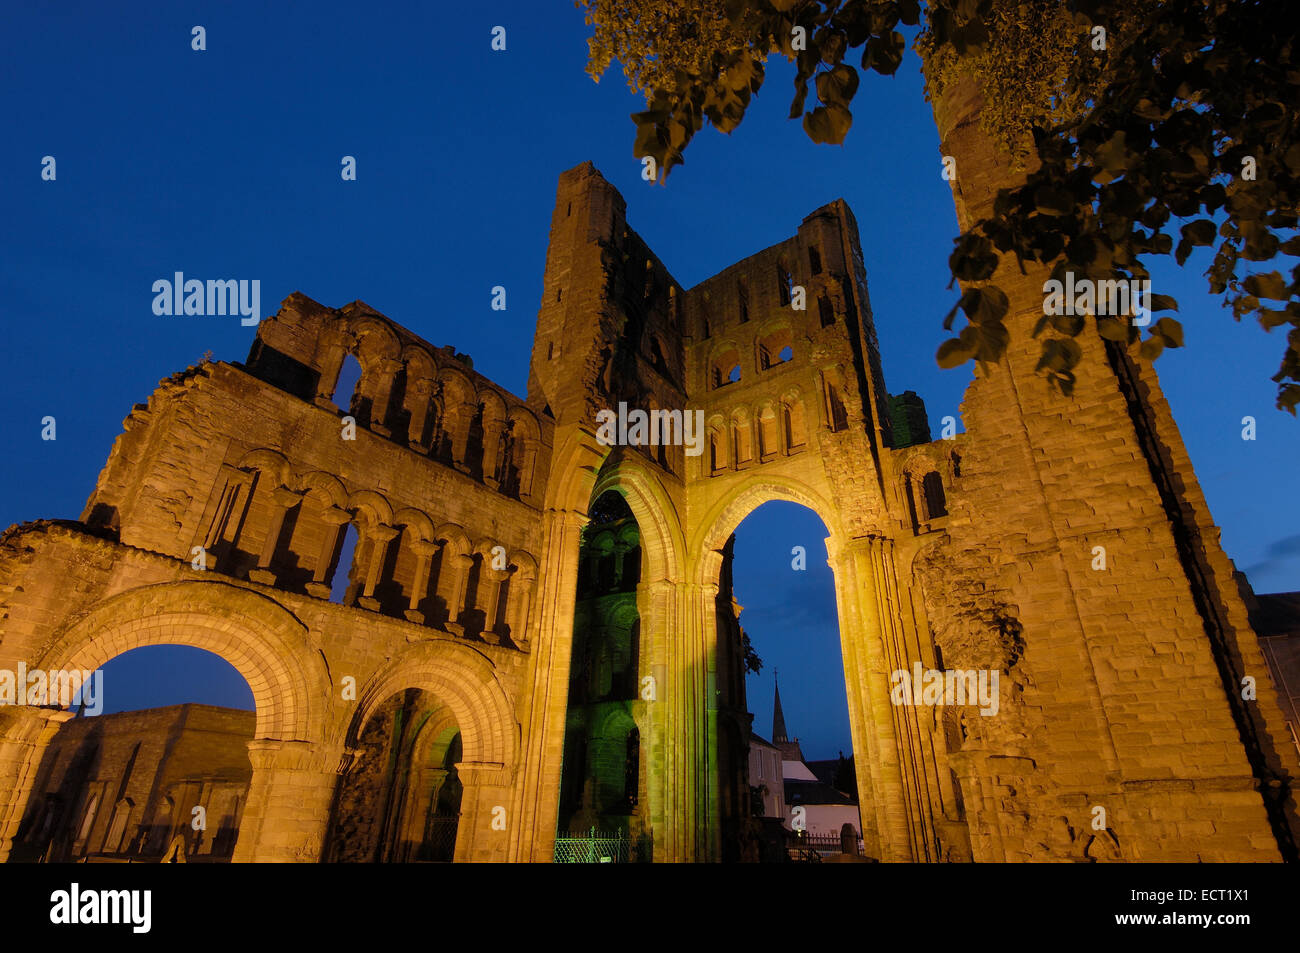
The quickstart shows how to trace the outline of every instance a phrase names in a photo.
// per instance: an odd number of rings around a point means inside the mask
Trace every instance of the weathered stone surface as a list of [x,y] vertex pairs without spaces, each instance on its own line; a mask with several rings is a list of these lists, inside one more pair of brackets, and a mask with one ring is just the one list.
[[[736,711],[737,658],[719,587],[728,538],[747,513],[772,498],[805,504],[824,521],[836,589],[866,856],[883,860],[1276,860],[1293,850],[1295,761],[1266,665],[1156,377],[1087,338],[1074,396],[1054,394],[1034,371],[1038,344],[1017,332],[1007,358],[979,373],[964,401],[965,435],[918,444],[920,408],[909,407],[907,432],[894,436],[855,219],[842,200],[807,215],[794,236],[684,290],[627,224],[623,199],[588,162],[560,176],[526,400],[482,378],[452,348],[434,348],[360,302],[332,310],[296,293],[260,329],[247,363],[205,363],[169,378],[128,417],[80,521],[23,523],[0,537],[0,667],[93,668],[138,645],[191,644],[221,654],[247,678],[257,705],[249,784],[235,860],[429,859],[454,818],[456,860],[551,860],[558,810],[581,532],[593,501],[610,489],[623,495],[640,531],[636,681],[654,689],[628,708],[639,736],[638,820],[660,861],[717,859],[731,814],[718,766],[745,764]],[[0,710],[0,853],[6,853],[30,805],[35,773],[59,722],[49,710]],[[959,213],[965,222],[1011,179],[974,129],[978,102],[956,87],[936,107],[947,153],[960,156]],[[916,666],[998,672],[998,711],[891,703],[891,673]],[[610,446],[598,439],[598,414],[618,407],[702,413],[705,429],[698,456],[683,446]],[[1041,276],[1002,269],[1020,333],[1041,306]],[[357,539],[342,605],[329,600],[346,540]],[[347,356],[362,368],[355,395],[333,394]],[[1259,697],[1244,703],[1233,686],[1254,674]],[[1107,569],[1093,570],[1094,546],[1106,547]]]

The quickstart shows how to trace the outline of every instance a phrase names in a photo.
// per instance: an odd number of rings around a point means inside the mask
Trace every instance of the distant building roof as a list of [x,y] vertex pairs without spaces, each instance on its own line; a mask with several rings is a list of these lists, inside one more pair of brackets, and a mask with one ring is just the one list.
[[784,785],[786,805],[833,805],[856,806],[857,802],[847,794],[819,781],[799,781],[787,778]]
[[1257,605],[1251,615],[1250,620],[1258,635],[1264,637],[1300,634],[1300,592],[1256,594]]
[[833,786],[839,767],[839,759],[826,759],[805,762],[809,769],[820,782]]
[[783,779],[787,781],[794,780],[804,782],[818,782],[818,778],[803,761],[782,760]]

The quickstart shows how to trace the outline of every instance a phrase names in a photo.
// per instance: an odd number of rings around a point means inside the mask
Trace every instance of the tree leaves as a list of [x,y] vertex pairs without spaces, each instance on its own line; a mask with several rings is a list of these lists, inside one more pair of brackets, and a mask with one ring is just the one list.
[[823,104],[847,106],[851,101],[859,86],[858,72],[842,62],[829,71],[821,73],[816,77],[816,86],[818,98]]
[[804,116],[803,127],[813,142],[840,145],[852,124],[852,116],[848,109],[839,105],[820,106]]
[[905,40],[902,34],[894,30],[884,36],[873,36],[868,40],[862,58],[861,63],[863,70],[872,69],[883,75],[893,75],[901,63],[905,47]]
[[[938,95],[946,70],[974,70],[985,88],[981,125],[1013,145],[1032,141],[1033,169],[1021,187],[1000,192],[988,217],[958,236],[948,262],[954,279],[966,287],[943,323],[947,330],[960,310],[970,322],[937,356],[945,367],[999,353],[1005,329],[993,277],[1001,261],[1068,266],[1093,280],[1146,280],[1145,256],[1170,255],[1182,266],[1199,246],[1216,248],[1205,277],[1238,319],[1254,313],[1264,328],[1291,327],[1278,372],[1278,406],[1294,413],[1300,394],[1300,271],[1240,274],[1240,264],[1300,255],[1300,129],[1293,107],[1300,89],[1300,43],[1296,45],[1289,0],[1252,0],[1248,5],[1199,0],[1079,0],[1030,4],[998,0],[927,0],[922,36],[929,92]],[[850,127],[861,76],[844,58],[861,47],[861,69],[892,76],[899,68],[907,43],[895,26],[920,22],[919,0],[579,0],[596,28],[589,71],[595,76],[617,56],[634,88],[648,92],[648,109],[636,115],[635,154],[653,156],[665,177],[706,119],[725,133],[737,127],[763,81],[765,57],[775,51],[797,63],[791,112],[814,142],[842,144]],[[1150,359],[1183,343],[1183,328],[1172,318],[1159,318],[1144,341],[1129,321],[1101,314],[1094,323],[1099,334]],[[1074,386],[1070,348],[1053,343],[1039,368],[1064,390]],[[1070,341],[1089,324],[1069,314],[1039,322]],[[1099,52],[1088,45],[1093,23],[1106,26],[1108,47]],[[1178,310],[1172,298],[1149,295],[1150,310]],[[795,50],[791,37],[799,26],[808,49]],[[810,83],[818,105],[805,112]]]
[[1277,300],[1289,300],[1291,293],[1285,281],[1277,270],[1266,274],[1251,275],[1244,280],[1243,287],[1250,295]]

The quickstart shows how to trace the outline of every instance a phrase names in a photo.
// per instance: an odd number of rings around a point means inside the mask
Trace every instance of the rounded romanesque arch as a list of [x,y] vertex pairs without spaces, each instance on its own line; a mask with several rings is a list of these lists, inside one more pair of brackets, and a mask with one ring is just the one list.
[[287,486],[291,479],[291,470],[289,462],[282,454],[277,451],[265,448],[258,448],[250,451],[243,456],[237,465],[239,469],[255,469],[274,477],[277,486]]
[[294,481],[293,488],[301,492],[305,495],[316,494],[328,504],[340,508],[346,508],[348,497],[348,492],[342,482],[334,475],[321,471],[313,471],[302,475]]
[[832,539],[842,538],[843,534],[836,507],[815,490],[798,481],[765,475],[742,483],[714,503],[708,510],[691,542],[690,552],[696,554],[696,570],[693,582],[707,585],[716,583],[722,562],[721,550],[730,536],[747,516],[761,505],[770,501],[784,501],[803,505],[815,513],[826,527]]
[[495,666],[486,656],[466,644],[444,641],[416,643],[400,653],[373,675],[359,695],[356,712],[348,726],[344,743],[355,746],[363,728],[381,704],[393,695],[412,687],[428,692],[449,709],[462,735],[463,761],[496,766],[509,770],[514,766],[518,744],[518,728],[508,696],[498,680]]
[[685,563],[685,542],[677,509],[652,466],[637,454],[619,451],[609,456],[597,477],[590,493],[588,505],[610,489],[623,495],[640,529],[643,566],[642,582],[681,579]]
[[106,600],[60,635],[35,664],[46,670],[74,669],[92,671],[124,653],[147,645],[189,645],[215,653],[238,670],[252,690],[256,707],[256,738],[286,741],[319,741],[324,733],[327,700],[331,697],[330,681],[321,657],[308,638],[307,627],[280,604],[258,592],[218,582],[171,582],[132,590]]

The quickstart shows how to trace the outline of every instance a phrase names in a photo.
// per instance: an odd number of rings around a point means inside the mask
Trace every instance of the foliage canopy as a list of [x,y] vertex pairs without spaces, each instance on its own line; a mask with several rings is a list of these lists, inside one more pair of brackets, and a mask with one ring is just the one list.
[[[632,89],[645,95],[648,109],[634,114],[636,157],[652,156],[665,179],[705,121],[726,133],[737,127],[764,80],[767,57],[779,53],[796,66],[791,112],[814,142],[842,144],[852,124],[851,105],[863,72],[890,75],[898,70],[907,44],[900,27],[915,27],[932,95],[970,75],[984,88],[983,129],[1029,171],[1024,185],[999,192],[991,216],[972,224],[956,241],[949,267],[966,289],[944,323],[949,330],[959,309],[968,323],[936,355],[941,366],[999,359],[1008,343],[1006,294],[991,281],[1001,253],[1096,281],[1146,279],[1145,256],[1172,255],[1180,266],[1198,245],[1215,248],[1207,282],[1239,319],[1252,314],[1265,329],[1289,327],[1277,381],[1277,406],[1293,413],[1300,402],[1300,265],[1290,261],[1266,271],[1248,264],[1300,257],[1300,121],[1300,77],[1293,0],[929,0],[923,10],[919,0],[578,0],[594,30],[588,71],[597,78],[617,59]],[[1038,368],[1068,393],[1087,316],[1061,315],[1040,320],[1035,335],[1051,327]],[[1182,327],[1170,316],[1153,323],[1145,340],[1128,321],[1102,315],[1093,318],[1101,335],[1149,359],[1183,343]],[[1178,310],[1172,298],[1155,295],[1152,310]],[[858,68],[846,61],[859,51]]]

